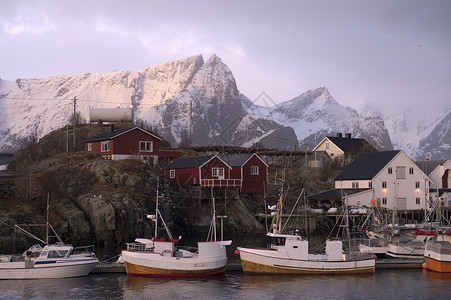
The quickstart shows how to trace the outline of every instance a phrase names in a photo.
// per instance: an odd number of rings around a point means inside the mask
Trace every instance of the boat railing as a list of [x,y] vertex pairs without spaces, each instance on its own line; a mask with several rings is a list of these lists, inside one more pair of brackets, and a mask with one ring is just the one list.
[[80,256],[92,257],[96,257],[95,254],[94,249],[94,245],[90,245],[88,246],[79,246],[74,249],[74,251],[73,255]]
[[154,252],[154,247],[149,247],[145,244],[141,243],[137,243],[133,242],[134,243],[126,243],[127,251],[134,252]]

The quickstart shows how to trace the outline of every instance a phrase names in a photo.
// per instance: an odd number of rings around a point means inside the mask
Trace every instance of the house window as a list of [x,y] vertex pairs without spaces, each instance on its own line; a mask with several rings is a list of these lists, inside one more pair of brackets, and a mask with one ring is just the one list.
[[396,179],[405,179],[406,177],[406,169],[405,171],[406,167],[404,166],[397,166],[396,169]]
[[175,170],[170,170],[170,178],[175,178]]
[[251,175],[258,175],[259,173],[259,167],[257,166],[251,166]]
[[354,189],[358,189],[359,187],[359,183],[357,182],[352,182],[352,188]]
[[140,141],[140,152],[153,152],[153,142],[149,141]]
[[92,150],[92,143],[88,143],[88,152],[91,152]]
[[388,174],[392,174],[392,170],[393,171],[391,166],[390,168],[389,166],[388,170]]
[[224,175],[224,168],[212,168],[212,176],[215,177],[223,177]]
[[330,149],[330,144],[328,143],[326,143],[326,149]]
[[420,205],[420,199],[418,196],[416,199],[416,204],[419,205]]
[[420,182],[415,182],[415,188],[418,189],[420,188]]
[[368,187],[371,188],[372,188],[372,181],[369,181],[368,183]]
[[385,189],[387,188],[387,183],[388,182],[384,181],[382,183],[382,188]]
[[333,157],[334,157],[334,153],[330,153],[330,156]]
[[382,198],[382,203],[383,205],[387,205],[387,198]]
[[414,169],[415,168],[411,167],[409,169],[409,174],[412,174],[410,175],[414,174]]
[[104,152],[110,151],[110,141],[102,141],[101,144],[101,151]]

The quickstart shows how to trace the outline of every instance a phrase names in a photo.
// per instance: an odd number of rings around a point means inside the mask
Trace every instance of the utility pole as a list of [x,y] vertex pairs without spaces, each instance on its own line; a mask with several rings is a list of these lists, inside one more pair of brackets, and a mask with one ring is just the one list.
[[73,106],[74,106],[73,119],[73,136],[74,148],[74,152],[75,152],[76,136],[75,138],[76,122],[76,95],[73,100],[74,101]]
[[189,115],[189,148],[191,148],[192,144],[192,100],[190,100]]

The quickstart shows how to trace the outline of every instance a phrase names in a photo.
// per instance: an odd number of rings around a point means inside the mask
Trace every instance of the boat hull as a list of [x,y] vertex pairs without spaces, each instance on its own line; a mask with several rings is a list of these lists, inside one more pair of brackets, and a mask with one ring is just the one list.
[[447,242],[448,241],[443,242],[427,241],[426,248],[424,253],[425,265],[426,269],[437,272],[444,273],[451,273],[451,243]]
[[97,264],[98,260],[91,260],[88,262],[63,262],[47,263],[40,265],[35,263],[32,268],[31,264],[25,265],[27,262],[2,262],[0,265],[0,279],[39,279],[62,278],[79,277],[88,275],[93,268]]
[[422,258],[424,255],[425,248],[424,244],[422,245],[397,244],[389,244],[387,254],[388,256],[396,258]]
[[226,266],[221,267],[213,269],[191,270],[167,269],[150,267],[141,265],[134,264],[126,261],[124,262],[127,274],[130,276],[158,277],[187,277],[206,276],[210,276],[224,274],[226,270]]
[[192,257],[181,257],[165,256],[158,253],[132,252],[124,250],[122,253],[127,274],[131,276],[168,277],[180,277],[207,276],[216,275],[225,273],[227,263],[227,259],[225,255],[215,256],[211,256],[206,258]]
[[271,253],[277,256],[276,251],[266,250],[255,251],[248,252],[243,248],[239,248],[243,272],[247,273],[262,274],[346,274],[352,274],[373,273],[375,269],[375,258],[362,260],[336,261],[306,260],[292,259],[286,257],[281,258],[279,257],[271,256]]

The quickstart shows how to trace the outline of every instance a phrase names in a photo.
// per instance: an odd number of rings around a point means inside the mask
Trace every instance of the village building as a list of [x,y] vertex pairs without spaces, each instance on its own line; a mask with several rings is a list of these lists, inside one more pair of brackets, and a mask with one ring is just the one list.
[[347,205],[356,206],[374,206],[399,211],[430,209],[427,199],[429,192],[429,186],[430,178],[401,150],[394,151],[370,152],[361,154],[335,178],[335,189],[312,195],[307,197],[310,201],[320,207],[325,208],[336,207],[344,205],[343,199],[347,199]]
[[102,154],[102,156],[108,159],[117,160],[136,158],[154,165],[158,164],[160,158],[161,159],[170,160],[181,156],[180,151],[166,150],[160,150],[160,143],[162,139],[138,127],[124,128],[115,129],[113,124],[110,124],[110,130],[89,138],[85,140],[85,152],[94,152]]
[[416,162],[417,166],[422,169],[425,174],[427,174],[431,181],[429,188],[429,199],[430,205],[431,207],[436,200],[440,201],[441,207],[451,207],[451,160],[438,160],[430,161],[426,160]]
[[332,160],[338,160],[341,165],[345,166],[352,162],[359,154],[367,152],[374,152],[378,150],[364,139],[351,137],[351,133],[346,133],[344,138],[341,132],[334,136],[326,136],[317,144],[313,150],[315,159],[312,163],[315,166],[320,166],[326,162]]
[[170,185],[198,185],[202,187],[237,188],[243,193],[256,194],[264,194],[267,188],[268,174],[268,166],[256,153],[247,153],[243,154],[221,155],[208,155],[179,158],[166,167],[166,176]]

